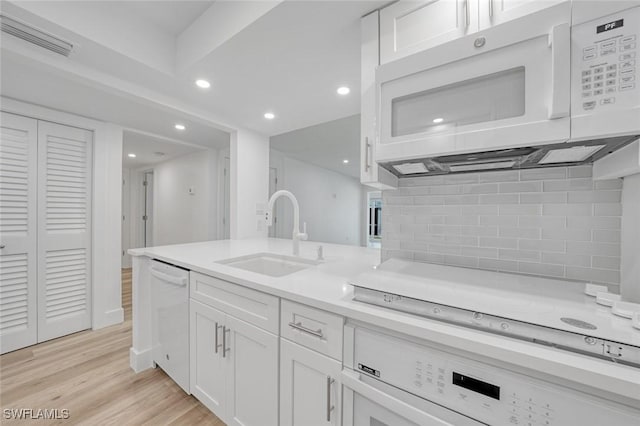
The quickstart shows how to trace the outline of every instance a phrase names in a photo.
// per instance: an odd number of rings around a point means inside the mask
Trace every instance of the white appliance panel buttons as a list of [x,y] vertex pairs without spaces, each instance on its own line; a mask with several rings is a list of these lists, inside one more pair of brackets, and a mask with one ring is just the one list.
[[620,61],[624,61],[635,58],[636,57],[636,53],[634,52],[628,52],[630,53],[625,53],[620,55],[619,58]]
[[617,92],[616,91],[616,87],[607,87],[606,92],[608,94]]
[[600,55],[603,56],[609,55],[615,53],[616,53],[616,47],[609,47],[611,48],[603,49],[601,50]]
[[605,98],[601,100],[601,105],[607,105],[614,104],[615,102],[615,97],[608,97],[610,98]]
[[629,35],[631,36],[626,36],[621,38],[620,40],[620,44],[626,44],[632,42],[636,40],[636,35]]
[[603,94],[603,90],[602,89],[598,89],[593,91],[594,95],[594,96],[598,96]]
[[587,61],[596,58],[597,54],[595,53],[588,53],[590,54],[585,54],[583,57],[583,61]]
[[614,38],[614,40],[610,40],[602,43],[601,44],[600,46],[602,50],[603,49],[611,47],[616,45],[616,42]]
[[620,87],[620,91],[622,91],[631,90],[635,88],[635,83],[628,83],[624,84],[621,84]]
[[631,50],[634,50],[636,47],[636,43],[628,43],[630,44],[625,44],[620,47],[620,51],[623,52]]
[[596,102],[594,101],[590,101],[588,102],[584,102],[583,105],[583,109],[588,110],[594,109],[596,105]]

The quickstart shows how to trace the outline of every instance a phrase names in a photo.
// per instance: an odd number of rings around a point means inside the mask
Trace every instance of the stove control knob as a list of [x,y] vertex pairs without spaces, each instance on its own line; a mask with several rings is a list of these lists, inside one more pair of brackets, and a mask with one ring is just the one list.
[[585,342],[590,345],[593,345],[597,343],[597,339],[588,336],[584,338]]
[[475,320],[479,320],[483,318],[483,314],[479,312],[474,312],[473,317]]
[[433,313],[435,314],[439,314],[441,312],[440,308],[435,307],[434,309],[433,307]]
[[509,324],[505,322],[503,322],[500,324],[500,328],[503,330],[507,330],[509,328]]

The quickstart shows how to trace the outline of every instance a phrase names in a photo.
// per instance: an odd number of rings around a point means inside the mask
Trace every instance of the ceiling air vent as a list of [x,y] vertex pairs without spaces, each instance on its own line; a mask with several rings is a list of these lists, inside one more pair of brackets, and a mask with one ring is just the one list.
[[69,56],[73,48],[72,44],[49,34],[43,32],[33,27],[17,21],[4,15],[0,15],[1,29],[3,33],[7,33],[48,50],[67,57]]

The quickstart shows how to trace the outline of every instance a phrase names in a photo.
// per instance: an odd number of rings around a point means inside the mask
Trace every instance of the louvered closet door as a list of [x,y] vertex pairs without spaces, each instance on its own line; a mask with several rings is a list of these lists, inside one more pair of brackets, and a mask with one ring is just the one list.
[[91,226],[91,197],[92,133],[85,130],[39,121],[38,126],[39,171],[38,182],[38,341],[43,341],[89,328],[91,324],[91,272],[90,268]]
[[1,112],[0,119],[0,248],[0,317],[0,353],[5,353],[37,342],[36,279],[37,265],[36,245],[37,241],[36,213],[37,182],[36,178],[37,160],[37,121],[32,119]]

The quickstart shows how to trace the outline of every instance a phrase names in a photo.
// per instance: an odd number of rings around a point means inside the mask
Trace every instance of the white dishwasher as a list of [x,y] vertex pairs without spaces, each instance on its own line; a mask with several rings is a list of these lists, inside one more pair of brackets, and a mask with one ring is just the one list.
[[190,393],[189,386],[189,271],[185,269],[159,261],[153,260],[150,267],[151,281],[152,333],[152,351],[153,361],[165,371],[185,392]]

